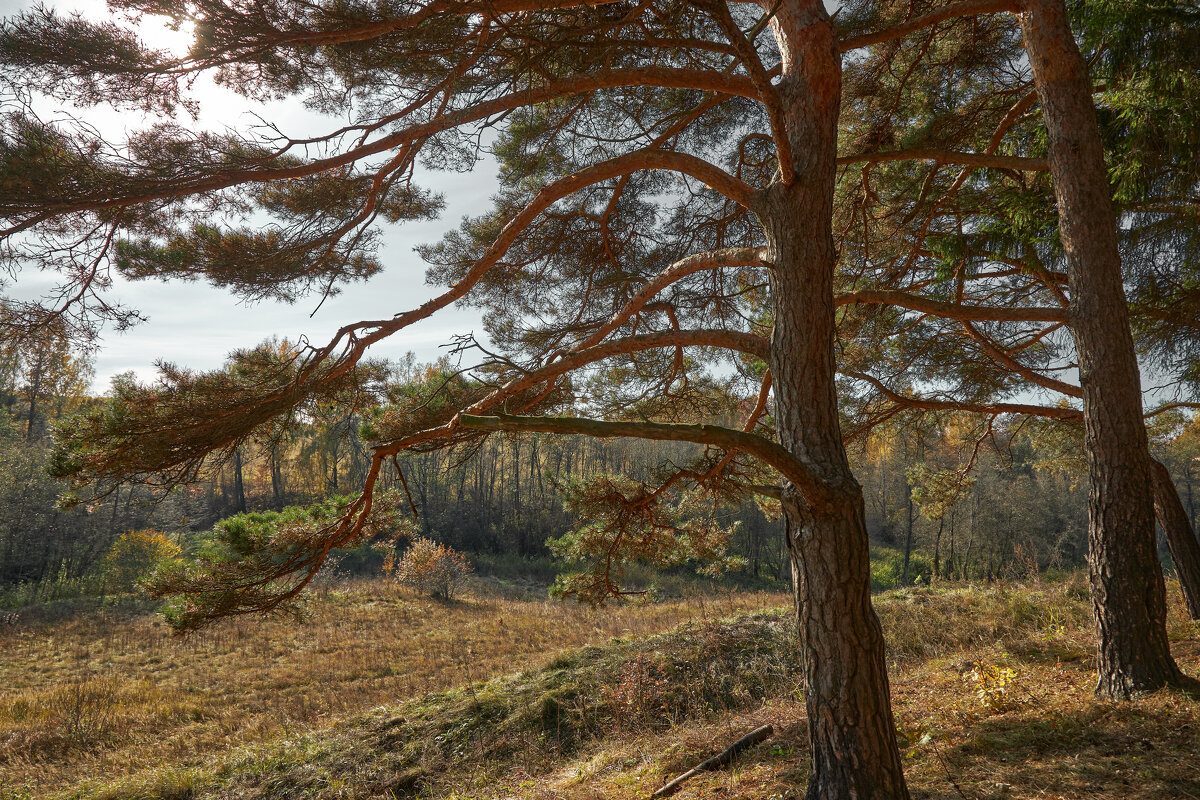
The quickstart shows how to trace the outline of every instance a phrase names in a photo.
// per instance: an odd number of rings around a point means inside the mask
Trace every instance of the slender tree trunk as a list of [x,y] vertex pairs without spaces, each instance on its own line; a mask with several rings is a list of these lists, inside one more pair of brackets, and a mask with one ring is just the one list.
[[831,21],[820,0],[781,0],[771,23],[782,54],[782,74],[777,87],[796,178],[788,185],[776,180],[762,195],[760,217],[773,253],[771,359],[780,442],[813,470],[832,500],[818,503],[801,495],[791,483],[784,487],[783,503],[804,662],[811,757],[808,800],[908,800],[895,734],[881,627],[871,605],[868,540],[862,491],[851,473],[842,440],[835,387],[833,275],[836,256],[831,230],[841,73],[840,58]]
[[280,509],[284,506],[283,497],[283,480],[281,468],[277,450],[272,447],[271,454],[271,462],[270,462],[273,504],[276,509]]
[[243,456],[240,448],[234,451],[234,508],[235,512],[242,513],[246,512],[247,508],[244,488],[243,473]]
[[941,570],[940,545],[945,523],[944,517],[940,518],[938,527],[934,542],[933,557],[930,585],[933,585],[941,581]]
[[335,425],[334,432],[334,439],[331,448],[331,476],[329,484],[331,491],[336,493],[339,489],[339,472],[340,450],[340,440]]
[[911,493],[911,487],[905,486],[909,489],[906,499],[906,510],[907,520],[903,566],[901,580],[901,585],[905,586],[909,585],[909,573],[914,527],[914,508]]
[[538,502],[540,506],[546,507],[546,496],[543,477],[542,462],[538,447],[538,439],[534,436],[531,440],[530,469],[530,473],[531,495],[532,495],[532,484],[536,481],[538,496]]
[[37,404],[41,390],[43,378],[45,356],[43,351],[39,349],[36,362],[32,370],[30,389],[29,408],[26,435],[26,442],[31,443],[34,439],[36,432]]
[[511,520],[517,545],[517,553],[522,556],[528,555],[526,537],[527,531],[521,520],[521,477],[520,442],[518,438],[514,436],[512,440],[512,448],[513,464],[512,471],[514,487]]
[[970,561],[975,539],[975,528],[976,502],[972,502],[968,526],[968,536],[965,550],[962,561],[960,579],[964,581],[969,580],[969,575]]
[[423,512],[420,516],[420,523],[422,530],[422,536],[428,538],[432,537],[432,523],[433,509],[431,508],[429,483],[430,479],[429,460],[429,454],[425,453],[413,460],[412,464],[418,477],[416,483],[419,505]]
[[1192,464],[1195,459],[1188,459],[1184,465],[1184,475],[1186,494],[1187,511],[1191,526],[1195,531],[1196,527],[1196,510],[1194,500],[1193,485]]
[[1192,619],[1200,619],[1200,544],[1193,531],[1168,468],[1156,459],[1151,462],[1154,487],[1155,509],[1157,517],[1166,535],[1167,542],[1180,582],[1187,609]]
[[1071,326],[1075,339],[1084,404],[1085,442],[1089,467],[1089,567],[1099,646],[1097,694],[1107,698],[1123,698],[1184,680],[1170,654],[1166,631],[1165,587],[1156,552],[1149,449],[1143,419],[1138,367],[1130,332],[1113,209],[1087,68],[1074,39],[1063,0],[1024,0],[1021,17],[1022,30],[1048,133],[1050,162],[1059,213],[1059,230],[1066,256],[1070,295]]
[[949,532],[949,551],[946,564],[945,575],[946,580],[952,580],[956,563],[956,509],[952,507],[950,513]]

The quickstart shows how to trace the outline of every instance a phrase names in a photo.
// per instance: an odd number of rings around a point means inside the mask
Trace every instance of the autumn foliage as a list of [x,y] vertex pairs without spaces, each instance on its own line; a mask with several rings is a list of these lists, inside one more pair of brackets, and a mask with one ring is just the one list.
[[164,533],[156,529],[128,531],[115,541],[104,560],[105,590],[115,592],[132,592],[141,580],[147,577],[160,562],[177,559],[182,549]]
[[404,555],[394,564],[394,578],[401,583],[415,588],[438,599],[452,600],[461,593],[467,578],[474,570],[463,554],[444,544],[422,537],[416,537]]

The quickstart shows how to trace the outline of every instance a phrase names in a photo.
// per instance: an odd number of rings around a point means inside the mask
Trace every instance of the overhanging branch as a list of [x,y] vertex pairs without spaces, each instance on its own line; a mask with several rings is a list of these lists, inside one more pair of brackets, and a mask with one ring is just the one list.
[[842,40],[839,45],[840,52],[844,52],[900,38],[921,29],[952,18],[1004,12],[1015,12],[1019,10],[1018,5],[1010,0],[966,0],[911,19],[884,30],[847,38]]
[[647,67],[621,70],[601,70],[532,87],[437,116],[430,120],[413,124],[391,134],[336,155],[294,166],[271,168],[252,167],[227,169],[217,173],[177,178],[150,185],[141,191],[113,195],[107,188],[102,194],[70,203],[61,203],[48,208],[26,209],[9,203],[3,207],[4,215],[15,218],[23,213],[34,212],[29,216],[0,231],[0,236],[8,236],[27,229],[44,220],[70,213],[131,206],[151,201],[182,197],[219,190],[239,185],[305,177],[347,166],[374,155],[387,152],[447,130],[478,121],[519,108],[601,89],[640,86],[660,88],[691,89],[745,97],[757,101],[759,92],[748,77],[715,71],[659,67]]
[[955,164],[1026,171],[1049,171],[1049,159],[999,155],[984,153],[969,153],[933,148],[913,148],[904,150],[870,152],[837,157],[837,165],[844,165],[869,162],[883,162],[905,160],[922,160],[933,161],[943,164]]
[[1000,307],[972,306],[939,301],[897,290],[860,290],[837,295],[834,300],[837,306],[856,304],[884,304],[952,319],[982,321],[1036,322],[1068,322],[1068,310],[1057,307]]
[[835,500],[835,491],[819,480],[810,469],[781,445],[757,435],[719,426],[700,424],[676,424],[645,422],[605,421],[585,418],[513,416],[509,415],[481,416],[461,414],[455,418],[454,425],[486,432],[538,432],[565,435],[585,435],[599,438],[628,437],[656,440],[690,442],[737,450],[752,455],[780,471],[813,506],[825,507]]

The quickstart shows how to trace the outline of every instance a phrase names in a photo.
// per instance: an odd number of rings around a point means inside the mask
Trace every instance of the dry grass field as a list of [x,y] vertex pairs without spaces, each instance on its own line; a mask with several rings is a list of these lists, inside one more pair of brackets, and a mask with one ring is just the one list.
[[64,621],[24,623],[0,634],[0,790],[45,798],[87,780],[109,781],[163,765],[191,767],[235,748],[295,732],[326,727],[345,714],[492,677],[539,663],[558,650],[660,632],[682,621],[778,604],[783,597],[746,594],[593,610],[570,603],[471,598],[450,604],[437,602],[380,579],[318,594],[309,604],[304,625],[289,619],[237,619],[181,641],[154,614],[93,610]]
[[[743,754],[732,768],[704,774],[685,784],[677,799],[776,800],[802,797],[807,768],[806,726],[788,610],[760,611],[786,602],[785,596],[746,595],[593,611],[567,604],[480,599],[445,606],[371,583],[316,599],[307,625],[242,619],[189,642],[173,641],[150,617],[90,618],[25,630],[0,645],[8,688],[0,701],[0,786],[18,786],[0,798],[51,797],[121,800],[393,800],[414,797],[454,800],[644,800],[655,788],[760,724],[773,724],[775,736]],[[952,586],[891,592],[876,599],[889,644],[897,727],[914,798],[969,800],[1029,799],[1164,800],[1200,798],[1200,699],[1165,691],[1136,702],[1104,703],[1093,698],[1093,644],[1086,589],[1078,579],[1066,583],[1023,586]],[[1184,618],[1172,587],[1170,633],[1175,654],[1186,672],[1200,675],[1200,627]]]

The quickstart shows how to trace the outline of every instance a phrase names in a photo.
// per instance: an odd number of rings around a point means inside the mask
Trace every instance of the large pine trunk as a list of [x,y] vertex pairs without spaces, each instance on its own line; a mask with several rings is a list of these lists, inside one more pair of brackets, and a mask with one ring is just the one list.
[[806,497],[789,484],[782,494],[804,662],[812,766],[808,789],[809,800],[908,800],[895,734],[882,633],[870,598],[869,547],[861,489],[851,473],[842,440],[835,387],[833,276],[836,256],[831,232],[841,63],[831,23],[820,0],[782,0],[772,23],[784,57],[780,91],[788,137],[792,144],[795,179],[788,186],[777,180],[764,194],[759,212],[773,253],[772,296],[774,323],[771,344],[771,364],[780,442],[810,468],[820,483],[823,497]]
[[1024,0],[1021,17],[1022,29],[1048,133],[1050,161],[1059,213],[1059,229],[1067,260],[1072,331],[1075,339],[1084,406],[1085,442],[1089,471],[1089,566],[1099,649],[1097,694],[1109,698],[1123,698],[1180,682],[1183,677],[1170,655],[1166,629],[1165,587],[1156,552],[1150,454],[1143,420],[1139,372],[1129,326],[1113,208],[1087,68],[1071,32],[1064,0]]
[[1186,607],[1192,619],[1200,619],[1200,543],[1193,532],[1190,520],[1177,491],[1168,468],[1158,460],[1152,460],[1151,466],[1153,480],[1155,509],[1158,520],[1164,531],[1170,553],[1175,565]]

